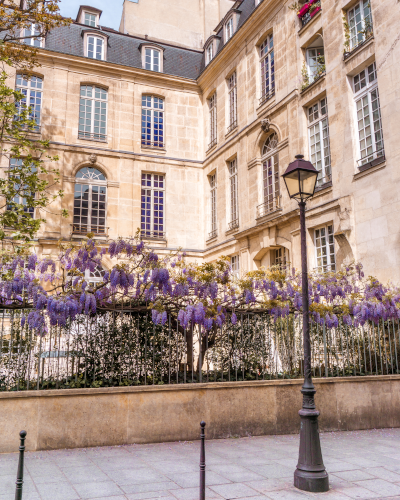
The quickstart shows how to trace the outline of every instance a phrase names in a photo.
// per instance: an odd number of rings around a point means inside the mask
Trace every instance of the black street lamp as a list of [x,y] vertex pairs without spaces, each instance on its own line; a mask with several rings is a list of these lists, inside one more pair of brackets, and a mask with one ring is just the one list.
[[311,351],[309,321],[309,305],[306,236],[305,213],[306,201],[314,195],[318,172],[310,162],[304,160],[302,155],[297,155],[295,161],[290,163],[283,177],[290,197],[298,201],[300,210],[301,253],[302,265],[302,290],[303,324],[304,368],[304,383],[302,387],[303,401],[302,408],[299,412],[301,420],[299,458],[296,470],[294,474],[294,486],[301,490],[312,492],[324,492],[329,490],[329,479],[323,462],[319,436],[318,423],[319,412],[316,410],[314,398],[316,391],[312,382],[311,369]]

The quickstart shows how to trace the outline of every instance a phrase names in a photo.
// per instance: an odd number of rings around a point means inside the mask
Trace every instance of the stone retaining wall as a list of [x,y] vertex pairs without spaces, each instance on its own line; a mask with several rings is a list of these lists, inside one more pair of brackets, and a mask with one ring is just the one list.
[[[297,413],[301,406],[301,380],[279,380],[275,381],[261,381],[112,388],[60,390],[0,393],[0,452],[18,451],[18,432],[23,429],[27,430],[27,450],[40,450],[87,447],[199,439],[199,423],[203,418],[207,423],[207,438],[223,438],[235,436],[297,433],[299,429],[299,418]],[[315,379],[317,408],[321,411],[320,426],[321,431],[354,430],[393,427],[400,427],[400,375]]]

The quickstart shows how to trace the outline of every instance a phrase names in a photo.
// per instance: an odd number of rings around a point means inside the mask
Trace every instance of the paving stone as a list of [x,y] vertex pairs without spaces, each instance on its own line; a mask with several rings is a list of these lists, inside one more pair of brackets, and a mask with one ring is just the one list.
[[[180,489],[175,489],[170,492],[176,499],[181,500],[199,500],[199,488],[182,488]],[[218,494],[210,488],[206,488],[205,495],[207,500],[217,499],[218,500],[223,498]]]
[[80,498],[84,499],[97,498],[107,498],[111,496],[121,495],[123,493],[121,489],[112,481],[106,481],[104,482],[97,481],[93,482],[81,483],[74,485],[74,487],[78,493]]
[[210,489],[217,493],[222,497],[226,499],[235,499],[249,497],[260,496],[258,492],[246,485],[238,483],[240,484],[235,484],[217,485],[211,486]]
[[109,477],[101,470],[97,466],[93,465],[92,466],[82,467],[69,467],[63,469],[63,473],[67,479],[71,484],[76,484],[88,482],[103,481],[109,480]]
[[54,483],[45,483],[37,484],[36,486],[42,500],[79,500],[80,497],[74,488],[67,481],[61,482]]
[[340,488],[336,490],[337,493],[341,493],[348,496],[349,497],[355,499],[360,499],[364,500],[375,499],[377,498],[375,494],[370,490],[367,489],[360,486],[350,486],[352,487],[344,488]]
[[[199,476],[199,472],[195,473],[171,474],[166,474],[167,477],[178,485],[184,488],[199,487],[200,481]],[[231,483],[230,480],[214,472],[206,472],[206,485],[210,486],[213,485],[219,485]]]
[[250,487],[261,493],[266,494],[271,491],[281,490],[289,488],[293,486],[293,478],[276,478],[274,479],[266,479],[258,481],[252,481],[245,483]]
[[387,469],[383,467],[375,467],[373,468],[366,468],[365,471],[375,476],[385,480],[388,481],[397,483],[400,482],[400,474]]
[[400,496],[400,486],[389,482],[382,479],[372,479],[368,480],[362,481],[357,481],[356,484],[360,486],[368,489],[380,495],[380,497],[387,497],[396,495]]
[[357,469],[355,470],[345,471],[341,471],[335,472],[335,476],[336,476],[346,481],[351,481],[351,482],[364,480],[369,479],[373,479],[374,477],[373,475],[368,473],[364,470],[361,470]]

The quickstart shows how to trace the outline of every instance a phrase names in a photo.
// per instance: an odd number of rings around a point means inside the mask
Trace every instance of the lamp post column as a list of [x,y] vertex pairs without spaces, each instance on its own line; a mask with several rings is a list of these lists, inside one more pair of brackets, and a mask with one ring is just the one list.
[[305,211],[306,202],[302,201],[299,202],[300,212],[301,250],[302,270],[302,296],[303,318],[303,338],[304,360],[304,382],[302,387],[303,401],[302,408],[299,412],[301,420],[299,458],[296,470],[294,474],[294,486],[302,490],[312,492],[324,492],[329,490],[329,479],[323,463],[322,455],[319,436],[318,421],[319,412],[315,408],[314,396],[316,392],[312,381],[311,370],[311,350],[309,320],[309,304],[307,258]]

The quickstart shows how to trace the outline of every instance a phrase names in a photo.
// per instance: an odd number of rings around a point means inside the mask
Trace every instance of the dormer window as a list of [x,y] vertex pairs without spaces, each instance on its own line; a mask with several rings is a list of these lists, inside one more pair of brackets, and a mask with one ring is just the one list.
[[89,12],[85,12],[84,15],[84,24],[91,27],[96,27],[97,25],[96,20],[97,22],[97,16],[94,14]]
[[148,70],[158,72],[163,72],[163,47],[152,43],[147,44],[141,44],[139,48],[141,50],[142,58],[142,68]]
[[211,42],[207,48],[206,51],[206,64],[209,64],[213,58],[214,54],[213,53],[213,43]]
[[87,57],[100,60],[104,60],[104,39],[100,37],[91,35],[87,35]]
[[234,32],[233,25],[233,17],[231,17],[227,22],[225,26],[226,40],[226,42],[232,37]]
[[23,34],[24,39],[24,43],[36,47],[41,47],[45,44],[43,43],[44,39],[38,36],[41,34],[41,30],[40,25],[33,23],[29,26],[29,27],[24,29]]

